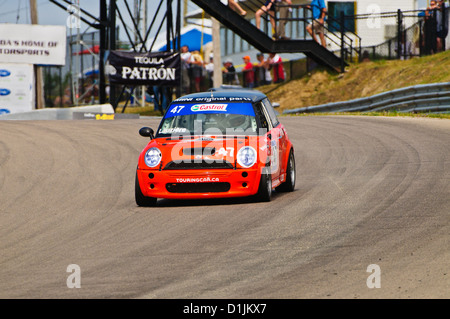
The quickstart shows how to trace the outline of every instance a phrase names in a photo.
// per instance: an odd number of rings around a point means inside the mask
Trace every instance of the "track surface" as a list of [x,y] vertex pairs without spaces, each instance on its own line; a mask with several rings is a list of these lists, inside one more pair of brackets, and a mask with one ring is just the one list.
[[[141,126],[157,126],[158,119],[124,120],[110,122],[80,121],[0,121],[0,298],[450,298],[450,121],[435,119],[354,117],[324,117],[281,117],[295,146],[298,178],[295,193],[275,194],[271,203],[255,203],[244,199],[197,201],[178,201],[160,200],[157,208],[139,208],[134,201],[134,180],[138,154],[148,141],[137,134]],[[78,264],[81,269],[81,289],[69,289],[66,285],[68,264]],[[372,263],[381,268],[381,288],[369,289],[365,282],[370,274],[366,269]]]

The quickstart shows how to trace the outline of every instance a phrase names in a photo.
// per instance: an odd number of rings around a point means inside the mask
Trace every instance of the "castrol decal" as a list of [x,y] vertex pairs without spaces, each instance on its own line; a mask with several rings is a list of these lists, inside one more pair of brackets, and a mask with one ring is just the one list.
[[191,107],[191,111],[194,112],[214,111],[221,111],[226,112],[228,104],[196,104]]

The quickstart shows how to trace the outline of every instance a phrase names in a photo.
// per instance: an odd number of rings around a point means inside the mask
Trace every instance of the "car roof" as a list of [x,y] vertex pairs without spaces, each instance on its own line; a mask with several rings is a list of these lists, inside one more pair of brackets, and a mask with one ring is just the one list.
[[256,102],[268,97],[260,91],[242,88],[214,88],[207,92],[202,92],[185,95],[173,101],[174,102],[186,101],[187,99],[191,99],[194,101],[197,99],[202,100],[206,100],[213,99],[211,100],[220,99],[224,99],[228,100],[232,98],[244,98],[249,101]]

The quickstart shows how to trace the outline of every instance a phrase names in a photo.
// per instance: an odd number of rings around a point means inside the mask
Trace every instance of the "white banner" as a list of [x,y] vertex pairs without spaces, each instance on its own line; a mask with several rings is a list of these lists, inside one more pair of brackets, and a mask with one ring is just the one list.
[[66,51],[66,26],[23,25],[19,24],[0,24],[0,62],[13,63],[28,63],[42,65],[65,65]]
[[0,114],[18,113],[30,111],[34,110],[34,72],[33,65],[31,64],[0,63]]

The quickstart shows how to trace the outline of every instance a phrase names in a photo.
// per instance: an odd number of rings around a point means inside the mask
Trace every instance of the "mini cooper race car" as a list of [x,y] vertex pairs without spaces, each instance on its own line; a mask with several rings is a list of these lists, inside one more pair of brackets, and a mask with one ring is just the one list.
[[138,206],[155,206],[158,198],[175,199],[194,199],[254,196],[258,201],[271,201],[273,187],[278,191],[294,191],[296,178],[294,150],[285,128],[279,121],[271,103],[265,94],[254,90],[215,89],[209,92],[191,94],[174,100],[169,106],[156,133],[149,127],[142,127],[139,132],[141,136],[149,137],[150,141],[139,156],[135,180],[135,199]]

